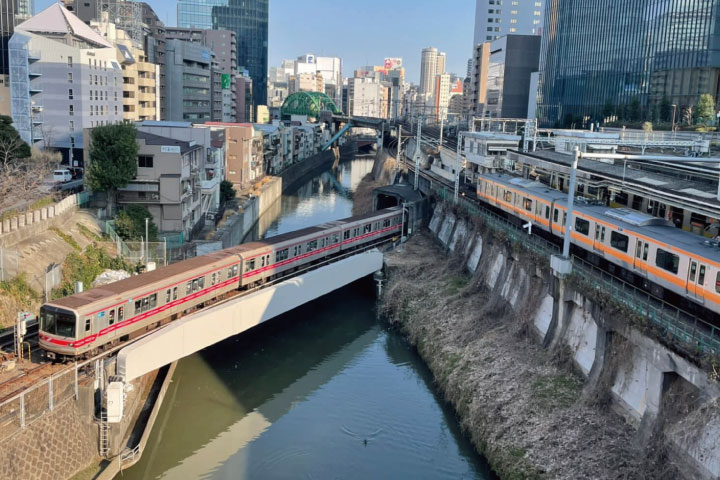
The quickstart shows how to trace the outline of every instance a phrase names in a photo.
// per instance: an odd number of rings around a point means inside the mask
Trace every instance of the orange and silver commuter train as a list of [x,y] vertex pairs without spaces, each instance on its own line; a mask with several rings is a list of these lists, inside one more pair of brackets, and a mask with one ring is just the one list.
[[[669,221],[624,208],[611,208],[604,206],[578,203],[574,207],[574,220],[571,236],[573,244],[646,281],[655,295],[662,296],[662,290],[658,286],[720,314],[720,249],[715,242],[676,228]],[[532,222],[534,229],[539,228],[556,236],[564,236],[567,211],[567,195],[537,182],[503,174],[480,174],[477,183],[477,197],[522,220]]]
[[246,289],[280,277],[307,265],[316,263],[334,255],[368,245],[401,234],[403,216],[402,207],[394,207],[362,215],[335,221],[218,251],[181,262],[44,304],[40,310],[39,342],[49,359],[70,358],[87,355],[177,318],[186,311],[217,299],[234,290]]

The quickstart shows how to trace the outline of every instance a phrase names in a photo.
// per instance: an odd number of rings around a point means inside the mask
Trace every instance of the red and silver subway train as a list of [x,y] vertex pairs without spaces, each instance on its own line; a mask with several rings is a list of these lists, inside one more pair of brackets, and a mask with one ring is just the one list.
[[191,259],[44,304],[40,310],[39,343],[50,359],[76,357],[92,353],[177,318],[190,308],[199,307],[232,291],[246,289],[274,279],[337,254],[362,247],[400,234],[403,226],[402,207],[393,207],[284,234],[261,241],[248,243]]
[[[662,295],[661,287],[714,312],[720,313],[720,249],[716,242],[676,228],[668,221],[626,208],[611,208],[604,206],[579,204],[574,205],[574,219],[571,236],[573,244],[655,285],[650,288],[658,296]],[[479,198],[511,215],[532,223],[534,228],[539,228],[558,237],[564,236],[567,211],[567,195],[536,182],[503,174],[480,174],[477,183],[477,194]]]

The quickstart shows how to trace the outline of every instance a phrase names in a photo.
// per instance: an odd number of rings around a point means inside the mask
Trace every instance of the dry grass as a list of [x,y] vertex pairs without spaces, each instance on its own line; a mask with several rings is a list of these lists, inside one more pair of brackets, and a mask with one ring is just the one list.
[[[634,430],[607,408],[582,400],[583,382],[562,359],[543,350],[529,333],[531,317],[547,290],[543,279],[535,277],[529,282],[530,288],[514,311],[496,292],[488,291],[481,278],[496,255],[510,256],[506,246],[496,241],[489,241],[476,275],[472,278],[458,274],[457,259],[449,259],[443,255],[433,239],[421,234],[406,244],[402,253],[389,253],[390,283],[381,302],[381,310],[390,321],[401,328],[429,365],[441,390],[455,408],[479,451],[485,454],[501,478],[634,478],[640,476],[642,450],[635,448]],[[513,275],[518,277],[521,267],[534,273],[533,265],[515,265]]]

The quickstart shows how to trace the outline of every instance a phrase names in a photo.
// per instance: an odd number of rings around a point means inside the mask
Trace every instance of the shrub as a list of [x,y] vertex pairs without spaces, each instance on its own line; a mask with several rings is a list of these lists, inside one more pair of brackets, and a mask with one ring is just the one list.
[[117,216],[115,220],[115,228],[118,235],[124,240],[129,240],[138,241],[142,238],[145,238],[145,219],[149,217],[148,233],[149,241],[157,241],[158,235],[158,229],[152,218],[152,216],[146,207],[139,205],[132,205],[122,210]]

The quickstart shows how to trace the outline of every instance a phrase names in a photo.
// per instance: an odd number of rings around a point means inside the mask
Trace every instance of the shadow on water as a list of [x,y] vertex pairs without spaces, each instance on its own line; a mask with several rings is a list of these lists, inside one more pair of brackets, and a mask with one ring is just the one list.
[[[463,435],[451,409],[434,393],[432,375],[401,335],[384,327],[374,316],[374,287],[370,280],[360,281],[180,361],[142,460],[122,475],[131,479],[160,478],[277,478],[491,478],[488,468]],[[321,175],[282,200],[282,212],[268,225],[268,236],[351,215],[352,201],[338,194],[333,183]],[[360,164],[354,174],[350,163],[347,170],[335,172],[335,180],[352,191],[371,166]]]

